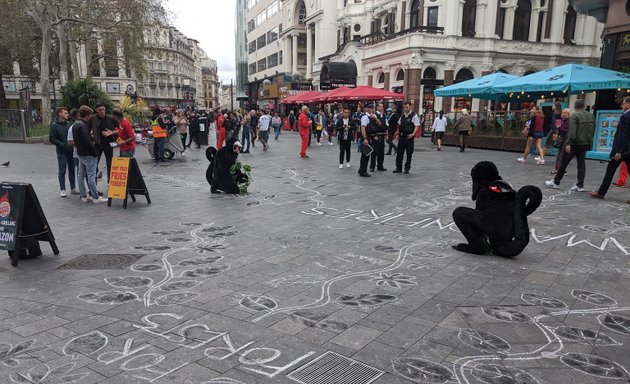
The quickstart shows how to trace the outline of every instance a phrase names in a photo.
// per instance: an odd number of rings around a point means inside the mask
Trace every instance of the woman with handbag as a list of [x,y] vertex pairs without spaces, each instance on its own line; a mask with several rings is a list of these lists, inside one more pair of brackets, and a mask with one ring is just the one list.
[[527,144],[523,156],[517,159],[518,162],[525,163],[531,148],[532,144],[535,144],[539,154],[537,160],[537,164],[543,165],[545,164],[544,155],[542,147],[542,140],[544,136],[544,115],[540,107],[534,106],[530,112],[529,129],[524,129],[522,133],[523,134],[527,133]]

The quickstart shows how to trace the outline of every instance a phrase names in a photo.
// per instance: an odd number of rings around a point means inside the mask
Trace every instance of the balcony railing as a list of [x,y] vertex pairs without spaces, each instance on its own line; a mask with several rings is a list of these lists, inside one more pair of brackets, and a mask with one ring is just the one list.
[[360,41],[365,45],[372,45],[404,35],[417,32],[435,34],[444,34],[444,27],[422,26],[416,26],[391,34],[387,34],[381,31],[380,30],[361,37]]

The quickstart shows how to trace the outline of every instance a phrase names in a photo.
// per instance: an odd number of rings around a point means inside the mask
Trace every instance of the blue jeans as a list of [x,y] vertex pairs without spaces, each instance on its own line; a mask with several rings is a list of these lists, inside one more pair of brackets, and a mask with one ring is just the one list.
[[242,132],[242,141],[243,151],[249,151],[251,140],[250,128],[248,127],[243,127]]
[[135,148],[128,151],[123,151],[121,150],[119,154],[120,157],[124,157],[133,158],[135,153]]
[[273,127],[274,129],[275,139],[279,139],[278,138],[281,133],[281,126],[279,125],[274,125]]
[[79,156],[79,185],[80,197],[87,197],[87,195],[83,181],[87,174],[87,182],[90,195],[93,199],[98,199],[99,196],[97,190],[96,183],[97,161],[97,157],[93,156]]
[[70,189],[75,189],[76,186],[75,181],[75,165],[72,153],[68,154],[61,154],[57,153],[58,169],[58,176],[59,180],[60,190],[65,191],[66,187],[65,181],[66,169],[68,170],[68,177],[70,184]]
[[165,140],[164,138],[155,138],[154,141],[154,157],[155,161],[164,160],[164,156]]

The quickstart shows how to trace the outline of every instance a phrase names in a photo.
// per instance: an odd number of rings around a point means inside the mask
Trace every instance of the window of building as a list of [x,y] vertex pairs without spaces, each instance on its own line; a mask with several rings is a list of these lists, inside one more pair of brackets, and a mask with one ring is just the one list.
[[474,37],[475,35],[476,18],[477,2],[476,0],[465,0],[463,8],[462,32],[462,36],[469,37]]
[[538,16],[538,20],[536,37],[536,41],[539,42],[542,40],[543,33],[543,29],[545,17],[545,12],[540,12]]
[[529,37],[530,24],[531,16],[531,0],[518,0],[517,7],[515,12],[514,19],[513,40],[520,41],[528,41]]
[[272,68],[278,65],[278,56],[277,54],[273,54],[267,57],[267,68]]
[[258,0],[247,0],[247,9],[249,10],[251,9],[256,5],[257,1]]
[[250,54],[256,51],[256,41],[253,41],[248,44],[248,53],[250,53]]
[[264,59],[258,60],[257,65],[257,70],[258,72],[266,70],[266,59],[262,58]]
[[438,13],[439,7],[435,6],[433,7],[429,7],[427,10],[427,26],[430,27],[437,27],[438,25]]
[[377,83],[379,84],[383,84],[385,81],[385,74],[382,72],[381,72],[378,78]]
[[279,1],[274,1],[267,9],[267,18],[269,18],[279,12]]
[[396,81],[403,81],[404,79],[404,70],[402,69],[400,69],[397,74],[396,77]]
[[279,29],[278,27],[274,27],[268,32],[267,33],[267,42],[270,43],[275,41],[278,40],[279,34]]
[[498,10],[497,14],[497,18],[495,30],[495,34],[499,36],[500,39],[503,39],[504,35],[504,29],[506,14],[506,8],[500,7]]
[[298,15],[298,24],[302,25],[305,24],[306,14],[306,10],[304,2],[302,1],[299,8]]
[[298,54],[298,65],[301,66],[306,66],[307,61],[306,58],[306,54],[305,52],[301,52],[299,53]]
[[474,77],[473,73],[468,69],[464,68],[460,70],[459,70],[455,78],[455,83],[473,79]]
[[577,19],[577,15],[573,7],[569,6],[566,14],[566,18],[564,30],[564,44],[575,44],[574,38],[575,36],[576,23]]
[[256,26],[256,22],[255,19],[253,19],[248,22],[248,32],[250,32],[254,30]]
[[411,4],[410,13],[410,28],[418,27],[418,26],[422,24],[423,6],[423,1],[417,0],[413,0]]
[[283,63],[283,51],[281,51],[283,50],[279,51],[278,56],[278,61],[281,66]]
[[266,35],[263,35],[257,38],[256,43],[257,49],[259,49],[265,46],[266,46]]
[[256,63],[251,63],[253,64],[249,64],[248,71],[249,74],[253,74],[257,72],[256,65]]
[[89,43],[90,57],[90,69],[92,76],[96,77],[100,76],[100,68],[98,56],[99,56],[98,48],[98,44],[96,39],[91,39]]
[[437,79],[437,77],[435,69],[431,67],[429,67],[425,69],[423,75],[423,79]]

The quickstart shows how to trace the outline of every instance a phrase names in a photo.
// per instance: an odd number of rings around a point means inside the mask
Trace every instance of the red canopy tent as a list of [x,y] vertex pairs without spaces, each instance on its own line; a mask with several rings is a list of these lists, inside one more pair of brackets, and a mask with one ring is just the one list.
[[404,100],[404,95],[392,92],[387,91],[369,86],[361,86],[356,88],[351,88],[349,92],[343,94],[343,100],[359,100],[364,101],[371,100],[369,101],[386,100]]
[[310,102],[321,102],[340,101],[344,100],[343,96],[347,93],[352,90],[352,88],[346,87],[341,87],[334,89],[324,93],[316,97],[311,99]]
[[310,102],[310,99],[314,98],[320,95],[321,95],[321,93],[317,91],[309,91],[296,95],[290,96],[281,100],[281,103],[288,104],[295,104],[306,103]]

